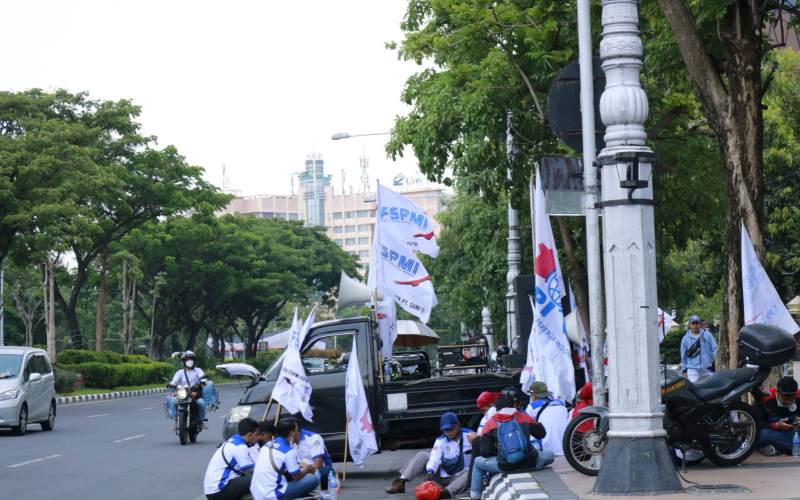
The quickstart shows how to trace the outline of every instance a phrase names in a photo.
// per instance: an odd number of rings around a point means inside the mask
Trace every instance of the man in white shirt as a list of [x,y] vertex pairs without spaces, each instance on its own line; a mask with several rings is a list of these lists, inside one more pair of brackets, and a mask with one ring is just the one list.
[[418,452],[401,472],[400,477],[394,480],[385,491],[390,494],[405,493],[405,483],[422,473],[426,472],[425,479],[434,481],[445,488],[442,492],[440,499],[456,498],[458,494],[466,490],[469,482],[469,472],[472,453],[472,442],[476,434],[469,429],[462,429],[457,417],[453,412],[447,412],[440,417],[440,428],[443,433],[435,442],[431,452]]
[[477,408],[483,413],[483,416],[479,423],[477,430],[477,434],[478,436],[482,435],[483,429],[485,425],[488,421],[496,412],[494,404],[500,393],[487,391],[483,391],[478,397],[476,401]]
[[292,447],[292,443],[296,443],[299,439],[299,428],[294,418],[287,418],[278,422],[275,438],[269,446],[265,446],[260,452],[256,463],[250,490],[254,500],[288,500],[304,497],[318,486],[319,482],[314,473],[316,469],[313,464],[300,465],[296,447]]
[[569,422],[569,413],[563,401],[554,398],[543,381],[537,381],[530,385],[530,403],[526,409],[526,413],[544,426],[547,435],[537,442],[539,450],[550,450],[556,455],[564,456],[562,441],[565,430]]
[[324,491],[328,489],[328,475],[333,469],[333,464],[325,446],[323,438],[318,434],[308,430],[301,428],[297,448],[299,458],[302,463],[312,463],[319,473],[320,489]]
[[[195,354],[191,351],[186,351],[182,355],[183,368],[176,371],[171,381],[166,387],[176,387],[183,384],[189,388],[196,385],[201,385],[206,381],[206,376],[202,369],[195,366]],[[198,397],[195,401],[197,408],[198,416],[201,421],[206,419],[206,403],[203,397]],[[170,418],[174,419],[176,411],[176,397],[169,395],[166,398],[167,409]]]
[[249,448],[249,453],[254,463],[256,462],[261,449],[269,444],[274,439],[275,431],[275,424],[270,420],[266,420],[259,423],[259,433],[257,442]]
[[238,433],[232,436],[219,447],[213,455],[208,465],[204,479],[204,493],[209,500],[238,500],[244,495],[249,493],[251,480],[246,474],[251,471],[255,465],[249,453],[249,448],[255,444],[259,435],[259,426],[255,420],[245,418],[238,423]]

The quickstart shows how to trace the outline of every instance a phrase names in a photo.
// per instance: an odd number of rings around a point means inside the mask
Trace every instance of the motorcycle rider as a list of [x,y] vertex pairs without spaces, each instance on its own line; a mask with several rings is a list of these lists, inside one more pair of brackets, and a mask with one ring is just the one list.
[[792,440],[794,433],[800,429],[800,405],[798,405],[798,383],[791,377],[783,377],[778,381],[776,389],[771,389],[768,394],[763,395],[763,427],[760,432],[759,445],[762,454],[769,456],[792,453]]
[[[202,369],[195,366],[195,353],[187,349],[182,355],[181,358],[183,365],[182,369],[177,370],[171,381],[166,387],[176,387],[180,385],[184,385],[190,388],[196,385],[204,385],[206,381],[206,376]],[[202,395],[197,395],[200,396],[195,401],[197,407],[198,417],[200,421],[206,421],[206,403]],[[166,395],[167,410],[170,418],[174,419],[176,415],[176,406],[177,398],[171,395]]]
[[708,331],[701,328],[701,320],[699,316],[692,314],[689,318],[689,328],[683,337],[680,345],[681,363],[683,374],[692,382],[696,382],[711,375],[711,367],[714,360],[717,349],[717,345],[712,335]]

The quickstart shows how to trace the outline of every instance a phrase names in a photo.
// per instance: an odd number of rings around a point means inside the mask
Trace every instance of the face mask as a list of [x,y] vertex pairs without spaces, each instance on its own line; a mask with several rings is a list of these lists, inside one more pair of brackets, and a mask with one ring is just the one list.
[[782,403],[780,398],[776,398],[776,400],[778,407],[783,408],[789,408],[793,410],[795,405],[796,401],[792,401],[788,404],[784,404]]
[[194,364],[194,361],[190,359],[190,360],[185,361],[185,366],[188,368],[193,368]]

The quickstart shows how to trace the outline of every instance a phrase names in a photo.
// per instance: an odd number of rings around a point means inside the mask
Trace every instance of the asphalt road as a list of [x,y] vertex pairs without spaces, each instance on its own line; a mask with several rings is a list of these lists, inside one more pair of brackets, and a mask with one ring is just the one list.
[[197,443],[181,446],[163,410],[164,394],[59,406],[54,432],[42,432],[39,425],[30,425],[28,435],[19,437],[0,431],[0,499],[155,499],[192,499],[202,494],[202,481],[206,466],[222,436],[222,419],[237,402],[242,392],[238,387],[220,388],[222,407],[208,416],[208,428],[199,435]]

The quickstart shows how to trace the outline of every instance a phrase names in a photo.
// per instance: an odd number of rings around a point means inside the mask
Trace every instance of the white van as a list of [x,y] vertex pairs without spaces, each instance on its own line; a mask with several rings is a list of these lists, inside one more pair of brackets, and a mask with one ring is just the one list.
[[40,349],[27,347],[0,347],[0,428],[11,428],[14,434],[22,435],[26,433],[28,424],[39,423],[44,431],[52,431],[55,421],[56,407],[55,377],[46,352]]

